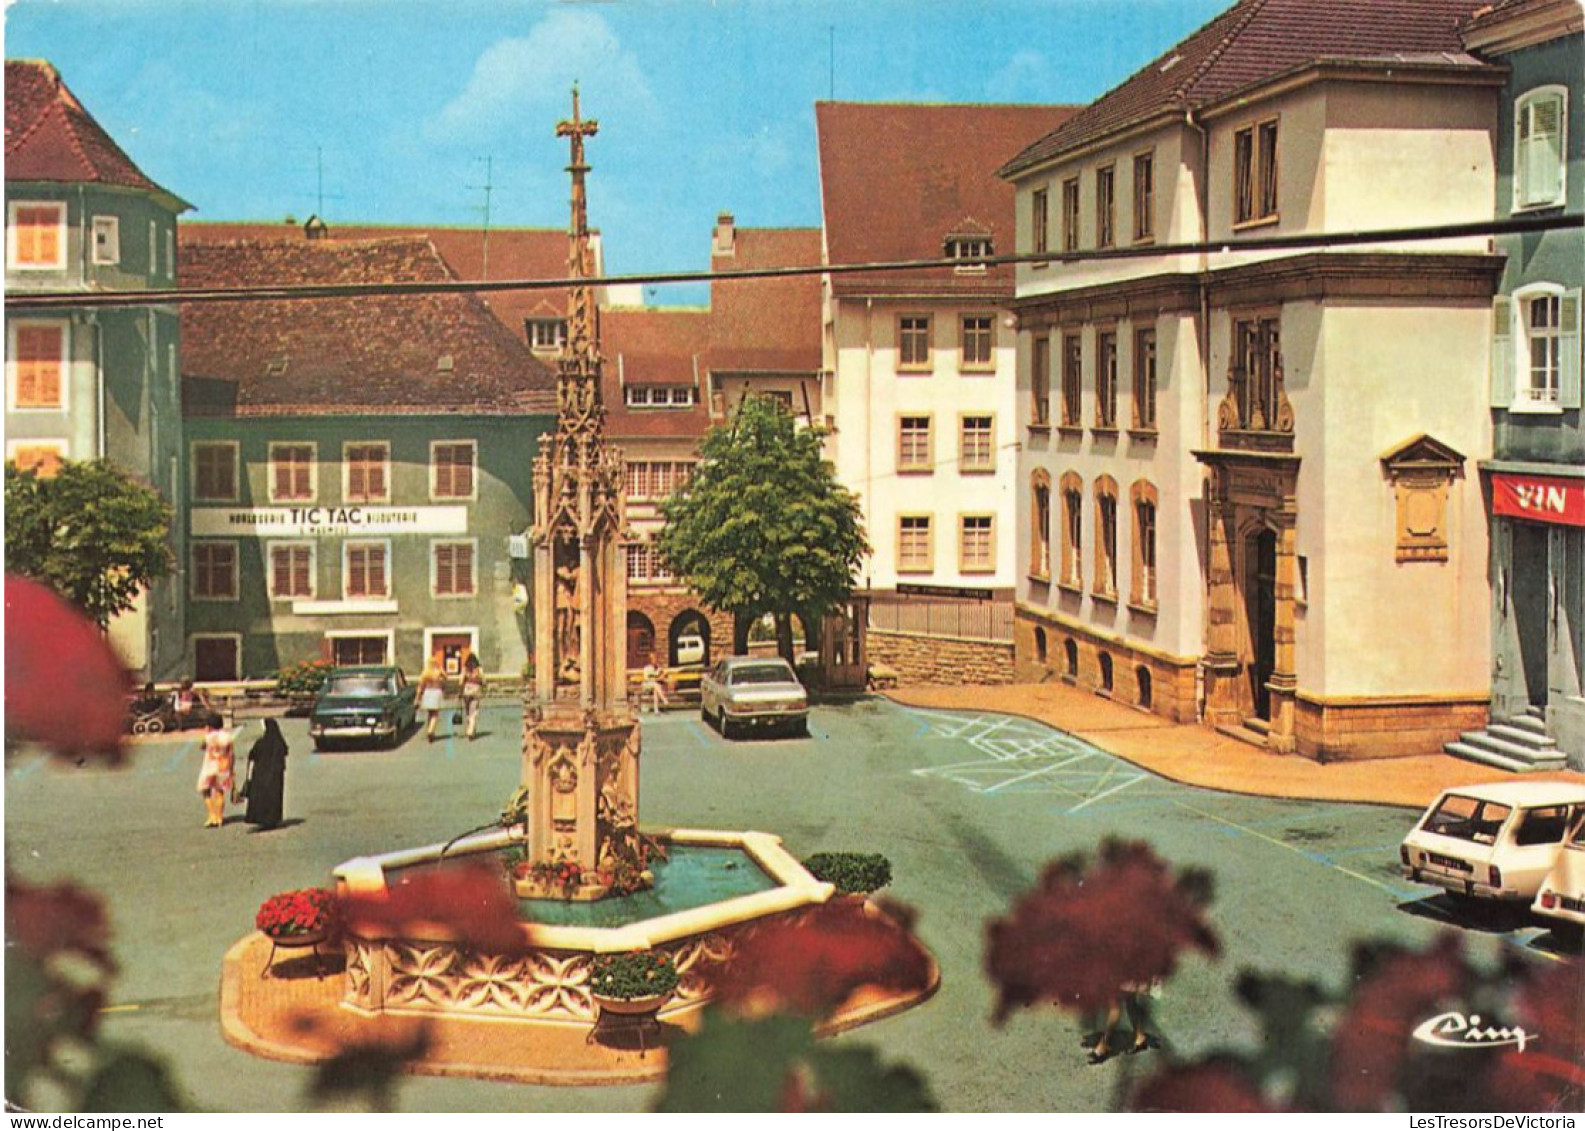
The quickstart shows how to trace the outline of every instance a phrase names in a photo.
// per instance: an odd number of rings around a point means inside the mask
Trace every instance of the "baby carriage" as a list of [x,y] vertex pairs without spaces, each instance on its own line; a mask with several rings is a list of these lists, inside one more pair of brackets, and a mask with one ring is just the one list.
[[170,696],[145,690],[129,698],[126,729],[133,734],[156,734],[179,729],[177,716]]

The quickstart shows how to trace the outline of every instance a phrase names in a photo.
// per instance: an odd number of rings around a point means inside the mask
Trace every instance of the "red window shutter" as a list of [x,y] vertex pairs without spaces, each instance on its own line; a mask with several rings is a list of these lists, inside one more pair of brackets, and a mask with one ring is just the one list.
[[435,587],[437,594],[446,595],[454,592],[454,574],[452,556],[452,547],[444,545],[435,546],[435,562],[436,576]]
[[293,550],[292,573],[292,592],[293,596],[308,597],[312,591],[310,570],[311,566],[310,553],[307,548],[300,547]]
[[459,544],[455,549],[455,561],[454,565],[455,581],[455,592],[462,594],[473,593],[473,562],[472,564],[473,549],[471,545]]
[[382,596],[386,594],[385,564],[383,550],[376,548],[372,548],[369,552],[369,590],[371,595]]

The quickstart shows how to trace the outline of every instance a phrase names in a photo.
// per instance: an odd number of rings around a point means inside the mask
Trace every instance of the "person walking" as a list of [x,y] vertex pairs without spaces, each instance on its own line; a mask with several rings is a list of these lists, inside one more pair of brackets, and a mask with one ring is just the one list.
[[272,830],[278,827],[283,820],[284,778],[289,749],[277,721],[271,718],[264,720],[264,732],[248,751],[246,775],[239,792],[246,799],[245,822]]
[[476,655],[469,653],[464,663],[461,681],[460,693],[466,725],[466,737],[470,742],[476,737],[477,721],[482,699],[485,689],[485,683],[482,667]]
[[445,684],[445,676],[438,660],[432,657],[423,670],[418,685],[420,706],[426,713],[426,740],[432,743],[435,739],[444,696]]
[[234,786],[234,734],[225,728],[220,714],[211,713],[206,718],[202,763],[196,789],[204,799],[206,811],[205,828],[217,828],[223,825],[226,795]]

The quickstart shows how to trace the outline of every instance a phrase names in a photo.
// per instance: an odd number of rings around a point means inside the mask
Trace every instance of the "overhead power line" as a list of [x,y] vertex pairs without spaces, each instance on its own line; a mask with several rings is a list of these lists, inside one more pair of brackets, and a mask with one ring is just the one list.
[[[1494,236],[1585,228],[1585,215],[1562,215],[1321,234],[1254,236],[1232,240],[1192,242],[1094,250],[807,265],[724,271],[666,272],[600,276],[578,280],[579,285],[592,287],[713,282],[806,276],[896,272],[1021,264],[1064,264],[1143,258],[1258,251],[1320,249],[1383,243],[1411,243],[1480,236]],[[538,279],[270,285],[229,288],[173,288],[168,290],[112,292],[50,291],[7,293],[4,306],[10,311],[255,301],[294,301],[359,297],[390,297],[566,289],[574,283],[566,277]]]

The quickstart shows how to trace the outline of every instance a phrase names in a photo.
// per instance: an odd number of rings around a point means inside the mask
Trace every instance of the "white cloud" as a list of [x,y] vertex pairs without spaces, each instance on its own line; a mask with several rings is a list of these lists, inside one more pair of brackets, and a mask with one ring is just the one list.
[[423,126],[426,139],[435,142],[471,142],[491,137],[510,124],[568,112],[571,86],[578,83],[588,115],[595,118],[618,107],[629,117],[652,112],[656,102],[635,54],[625,49],[601,15],[585,10],[554,10],[523,36],[499,40],[482,52],[464,89]]
[[1052,66],[1041,52],[1031,49],[1018,52],[1003,66],[988,77],[985,86],[986,98],[993,102],[1021,102],[1047,98],[1052,78]]

